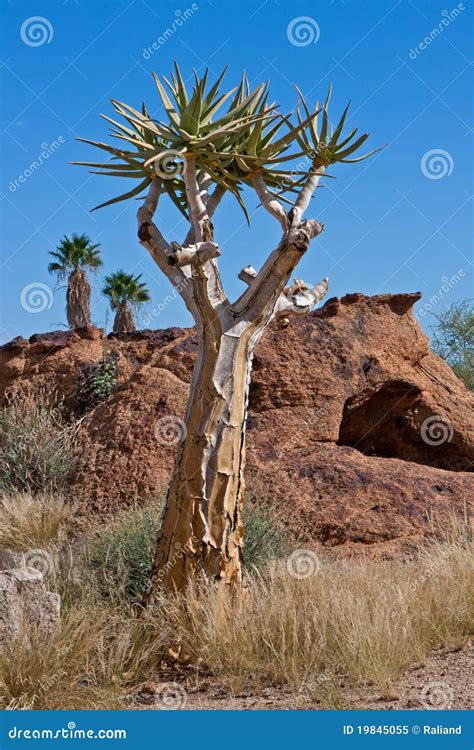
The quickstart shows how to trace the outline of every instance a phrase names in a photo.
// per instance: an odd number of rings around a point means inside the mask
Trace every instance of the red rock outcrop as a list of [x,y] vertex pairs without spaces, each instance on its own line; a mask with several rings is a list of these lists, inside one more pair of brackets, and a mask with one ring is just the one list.
[[[315,542],[344,553],[367,545],[384,553],[416,542],[424,532],[428,514],[461,513],[474,493],[474,455],[473,396],[442,360],[430,353],[428,341],[411,312],[420,295],[401,294],[370,297],[354,294],[332,299],[308,317],[293,320],[285,330],[272,326],[256,351],[250,397],[247,449],[248,457],[247,485],[277,503],[282,520],[303,543]],[[197,348],[192,329],[144,331],[128,336],[110,336],[104,343],[100,330],[89,328],[67,333],[59,332],[14,340],[0,349],[0,394],[20,387],[54,387],[65,399],[69,410],[76,410],[78,368],[103,356],[104,346],[118,353],[120,378],[117,390],[84,417],[81,428],[81,460],[70,492],[86,514],[111,512],[128,503],[160,492],[170,476],[175,449],[172,431],[156,439],[157,419],[182,416]]]

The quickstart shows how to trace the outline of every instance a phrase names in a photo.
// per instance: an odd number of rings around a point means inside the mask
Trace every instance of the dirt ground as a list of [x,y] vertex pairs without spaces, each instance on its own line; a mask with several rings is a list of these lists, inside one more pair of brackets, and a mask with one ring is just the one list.
[[474,705],[474,645],[471,641],[462,651],[438,650],[431,655],[425,664],[417,665],[407,672],[394,690],[384,696],[372,686],[356,689],[323,678],[315,685],[304,688],[296,693],[289,688],[275,685],[263,685],[257,690],[244,685],[231,687],[213,676],[189,667],[180,671],[163,675],[160,682],[150,681],[144,684],[134,703],[134,708],[153,710],[292,710],[353,709],[389,710],[402,709],[472,709]]

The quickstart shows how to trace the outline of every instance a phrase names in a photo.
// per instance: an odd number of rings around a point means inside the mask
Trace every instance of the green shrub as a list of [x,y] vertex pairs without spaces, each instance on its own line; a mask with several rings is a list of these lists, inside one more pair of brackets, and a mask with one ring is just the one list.
[[161,502],[154,505],[141,507],[134,507],[118,515],[95,533],[88,544],[87,557],[87,564],[96,581],[100,596],[106,599],[116,599],[125,598],[134,601],[140,600],[146,589],[155,551],[157,534],[160,524]]
[[[133,601],[139,601],[146,589],[154,557],[157,535],[161,522],[161,502],[153,505],[136,506],[121,513],[96,532],[87,544],[86,565],[93,576],[101,598],[114,600],[123,598]],[[277,527],[273,518],[269,511],[252,504],[244,511],[245,537],[244,560],[247,567],[261,567],[271,560],[283,556],[287,550],[286,535]]]
[[37,493],[60,489],[65,485],[75,466],[75,426],[64,424],[61,403],[55,404],[44,392],[36,396],[26,395],[13,396],[7,406],[0,410],[0,491],[5,492],[15,491]]
[[433,337],[432,348],[435,353],[444,358],[459,378],[463,380],[468,389],[474,390],[474,310],[472,304],[472,300],[464,299],[450,305],[444,312],[436,316],[438,322],[433,328]]
[[116,385],[118,380],[118,355],[116,351],[104,352],[103,356],[99,361],[83,365],[79,372],[77,379],[76,395],[79,405],[78,412],[84,413],[93,408],[101,401],[106,399],[112,392]]
[[244,564],[246,568],[255,567],[260,568],[270,561],[284,556],[288,550],[288,541],[286,533],[277,525],[271,511],[252,502],[248,502],[244,507],[243,515],[244,531]]

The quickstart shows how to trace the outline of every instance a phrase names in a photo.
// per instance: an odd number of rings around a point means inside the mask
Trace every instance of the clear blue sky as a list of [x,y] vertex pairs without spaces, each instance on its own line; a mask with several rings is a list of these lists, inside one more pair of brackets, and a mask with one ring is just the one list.
[[[282,0],[223,2],[216,0],[180,1],[133,0],[129,2],[70,0],[31,2],[1,0],[2,23],[1,84],[1,222],[2,294],[1,341],[57,328],[65,322],[63,289],[55,291],[53,304],[39,313],[29,312],[21,302],[22,289],[43,284],[54,289],[54,280],[47,272],[48,254],[64,233],[85,232],[101,244],[106,273],[120,267],[143,275],[153,296],[149,311],[168,295],[169,285],[136,240],[136,200],[89,214],[90,207],[125,190],[124,181],[88,174],[87,169],[68,165],[71,160],[95,160],[99,152],[74,140],[77,135],[103,140],[108,128],[98,113],[113,114],[109,100],[113,97],[137,106],[144,100],[155,117],[161,117],[151,71],[168,74],[174,58],[189,78],[193,65],[201,71],[207,64],[214,74],[229,62],[228,85],[234,84],[245,67],[252,82],[270,79],[273,98],[287,111],[295,105],[294,81],[311,101],[324,97],[329,81],[334,82],[333,117],[351,97],[353,103],[349,123],[371,132],[371,147],[386,143],[388,147],[369,161],[354,165],[340,165],[331,170],[337,178],[318,191],[308,214],[324,222],[327,231],[314,241],[298,270],[298,276],[316,284],[323,276],[330,276],[330,297],[358,291],[368,294],[421,291],[426,302],[435,293],[443,298],[433,307],[436,314],[457,299],[472,296],[472,3],[406,1],[402,0],[309,2]],[[279,237],[276,222],[260,209],[254,212],[249,230],[231,197],[224,200],[216,222],[223,278],[231,299],[242,291],[236,273],[249,262],[258,268]],[[163,199],[157,220],[168,239],[182,239],[186,229],[173,207]],[[153,328],[191,323],[182,301],[176,301],[152,321]],[[107,320],[100,276],[93,281],[93,320],[100,326]],[[28,19],[40,15],[48,43],[28,35]],[[29,177],[23,175],[47,144],[51,153]],[[309,16],[309,37],[298,36],[298,17]],[[189,8],[182,26],[172,23]],[[444,151],[434,163],[426,153]],[[460,270],[459,280],[439,291]],[[164,43],[159,41],[167,29],[173,30]],[[423,320],[426,328],[434,320],[428,315]],[[249,196],[252,212],[258,202]],[[458,7],[456,17],[445,15]]]

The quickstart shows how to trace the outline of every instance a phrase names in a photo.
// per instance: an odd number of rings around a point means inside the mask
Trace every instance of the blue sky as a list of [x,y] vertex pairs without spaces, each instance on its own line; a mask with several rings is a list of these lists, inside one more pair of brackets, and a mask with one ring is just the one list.
[[[95,160],[100,153],[74,139],[77,135],[104,141],[108,127],[98,113],[113,114],[109,99],[116,98],[137,107],[144,100],[155,117],[162,117],[151,71],[168,74],[175,58],[188,79],[194,67],[217,73],[229,63],[228,84],[234,86],[244,67],[253,83],[270,78],[272,97],[287,112],[295,106],[294,81],[311,102],[324,97],[330,80],[334,87],[332,114],[335,119],[349,98],[353,100],[348,124],[369,131],[371,148],[386,143],[388,148],[362,164],[335,166],[325,188],[318,191],[307,214],[325,223],[325,233],[314,241],[297,274],[312,284],[329,275],[331,297],[357,291],[369,294],[422,291],[425,303],[437,294],[433,312],[439,313],[457,299],[472,296],[472,4],[385,0],[371,2],[275,0],[247,2],[203,0],[107,2],[78,0],[27,2],[2,0],[1,109],[1,341],[58,328],[65,324],[64,295],[47,271],[48,255],[64,233],[85,232],[101,244],[106,273],[119,268],[143,274],[153,299],[143,312],[150,312],[169,294],[170,286],[136,239],[136,200],[91,213],[91,207],[125,190],[124,181],[89,174],[86,169],[68,165],[73,160]],[[232,197],[225,197],[215,221],[224,283],[231,300],[242,291],[236,274],[249,262],[258,269],[279,238],[278,225],[249,194],[252,223],[249,229]],[[172,205],[163,199],[157,220],[167,239],[182,239],[187,229]],[[178,299],[152,318],[152,328],[191,324],[187,311]],[[99,277],[93,279],[93,321],[100,326],[107,321],[107,309]],[[27,171],[44,150],[48,155],[36,170]],[[40,15],[40,36],[35,36],[31,19]],[[434,318],[425,314],[421,321],[427,330]],[[33,299],[37,288],[47,303]]]

